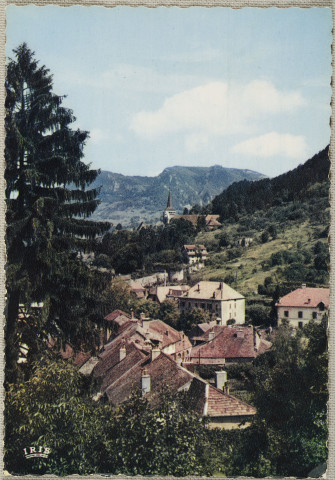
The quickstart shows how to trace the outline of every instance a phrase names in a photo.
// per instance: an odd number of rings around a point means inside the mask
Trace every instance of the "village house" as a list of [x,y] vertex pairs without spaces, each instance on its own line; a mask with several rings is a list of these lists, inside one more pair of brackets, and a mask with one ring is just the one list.
[[235,326],[229,327],[214,325],[200,336],[192,339],[197,340],[196,345],[192,348],[190,356],[190,364],[203,365],[224,365],[228,363],[238,363],[251,361],[259,355],[265,352],[271,348],[271,343],[265,340],[261,334],[252,326]]
[[245,323],[245,297],[244,297],[225,283],[221,282],[201,281],[187,291],[183,296],[178,299],[179,305],[179,309],[181,313],[188,312],[197,308],[201,308],[208,311],[213,318],[217,319],[221,325],[225,325],[234,323],[241,324]]
[[301,287],[280,298],[276,304],[277,311],[278,325],[287,322],[292,326],[296,328],[303,328],[310,320],[320,321],[324,314],[328,313],[329,309],[329,304],[330,292],[329,288],[308,288],[304,283]]
[[152,348],[148,342],[141,346],[131,339],[124,339],[116,338],[109,347],[100,354],[98,363],[93,367],[93,376],[99,386],[99,392],[94,397],[95,401],[104,398],[116,405],[120,404],[129,398],[134,390],[142,391],[142,395],[146,395],[153,405],[158,404],[164,387],[169,389],[169,393],[186,392],[189,406],[201,415],[209,417],[209,426],[227,429],[245,427],[249,424],[256,411],[253,407],[230,395],[227,385],[227,377],[226,372],[216,372],[216,388],[204,380],[185,369],[176,361],[156,347]]
[[201,244],[195,245],[197,244],[192,244],[190,245],[184,245],[183,248],[183,252],[189,264],[191,265],[196,263],[204,265],[207,259],[208,255],[208,253],[205,246]]
[[168,299],[175,300],[181,296],[187,291],[191,288],[187,285],[176,285],[174,286],[158,286],[149,288],[148,298],[161,304]]
[[171,327],[160,320],[147,319],[143,313],[138,320],[132,315],[127,314],[119,310],[117,310],[106,316],[104,320],[105,324],[103,338],[105,338],[107,343],[104,344],[104,350],[108,350],[113,347],[115,341],[124,341],[132,339],[138,346],[142,346],[147,342],[153,347],[159,347],[162,352],[170,355],[176,360],[184,361],[189,358],[191,348],[191,344],[184,332],[180,332]]
[[243,237],[236,240],[235,241],[235,245],[238,246],[244,247],[248,247],[252,244],[253,240],[253,238],[251,237]]

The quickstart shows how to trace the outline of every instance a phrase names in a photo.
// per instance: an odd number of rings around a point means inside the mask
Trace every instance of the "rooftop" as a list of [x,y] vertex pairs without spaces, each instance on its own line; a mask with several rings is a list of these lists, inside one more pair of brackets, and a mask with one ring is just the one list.
[[281,307],[305,307],[316,308],[321,302],[328,308],[329,306],[330,288],[317,288],[301,287],[280,298],[276,306]]
[[[257,351],[255,347],[254,336],[254,331],[253,327],[218,327],[213,327],[213,333],[221,331],[210,342],[193,347],[191,351],[191,358],[209,358],[213,359],[220,358],[254,358],[259,354],[267,350],[271,347],[271,343],[261,339]],[[208,340],[209,336],[209,330],[203,336],[204,339]]]
[[195,299],[214,300],[227,300],[244,299],[243,296],[228,285],[222,282],[201,281],[191,288],[190,287],[189,291],[182,297]]

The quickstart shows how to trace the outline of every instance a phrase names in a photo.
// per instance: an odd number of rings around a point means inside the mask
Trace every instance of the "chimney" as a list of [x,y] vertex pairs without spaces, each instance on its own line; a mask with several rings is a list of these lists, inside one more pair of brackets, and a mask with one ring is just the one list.
[[157,346],[153,348],[151,354],[151,360],[154,361],[159,356],[161,352],[159,346],[158,348]]
[[148,329],[150,324],[151,320],[150,318],[142,318],[142,326],[144,329]]
[[229,395],[229,388],[226,384],[223,389],[223,392],[227,395]]
[[198,286],[197,291],[200,292],[200,283],[198,283]]
[[145,395],[146,393],[150,393],[151,389],[151,378],[150,374],[148,374],[146,369],[143,369],[141,379],[141,383],[142,395]]
[[215,336],[215,335],[214,331],[210,331],[212,332],[209,332],[209,341],[213,340]]
[[142,311],[140,314],[140,317],[138,321],[139,326],[141,326],[142,328],[143,324],[143,320],[145,317],[145,315]]
[[222,318],[218,317],[216,319],[216,325],[221,325],[221,319]]
[[126,356],[126,348],[124,344],[120,347],[119,354],[119,361],[121,362]]
[[223,290],[223,282],[220,282],[220,290]]
[[131,319],[134,320],[134,311],[135,310],[131,309]]
[[215,372],[216,376],[216,388],[223,390],[226,385],[227,381],[227,372],[223,370],[219,371],[217,371]]
[[305,289],[306,288],[306,284],[302,284],[301,287],[303,289]]

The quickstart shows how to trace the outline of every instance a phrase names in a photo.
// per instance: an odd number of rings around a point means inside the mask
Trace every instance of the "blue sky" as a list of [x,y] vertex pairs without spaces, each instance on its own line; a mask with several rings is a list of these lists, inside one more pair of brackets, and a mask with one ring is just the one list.
[[24,40],[34,52],[38,60],[49,68],[54,77],[54,93],[67,96],[63,103],[73,110],[77,120],[74,126],[90,131],[90,138],[85,148],[85,158],[93,167],[131,175],[156,175],[166,167],[176,165],[204,166],[217,165],[255,170],[273,177],[302,163],[329,143],[331,56],[331,10],[326,8],[242,9],[193,7],[189,8],[102,7],[12,6],[7,8],[7,57]]

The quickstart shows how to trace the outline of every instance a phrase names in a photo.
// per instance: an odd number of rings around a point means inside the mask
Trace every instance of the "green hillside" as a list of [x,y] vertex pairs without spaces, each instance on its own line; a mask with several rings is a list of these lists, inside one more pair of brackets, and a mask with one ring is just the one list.
[[[244,293],[249,295],[254,292],[265,292],[262,286],[267,285],[269,290],[279,284],[295,285],[299,283],[305,283],[319,285],[328,284],[329,278],[327,267],[329,255],[327,241],[329,221],[329,181],[325,172],[328,158],[326,149],[304,165],[280,178],[286,182],[282,187],[285,191],[286,199],[279,199],[277,191],[273,196],[275,200],[267,198],[267,203],[273,203],[259,208],[261,201],[249,214],[242,208],[237,212],[222,219],[223,227],[219,230],[208,232],[202,232],[197,235],[196,242],[205,244],[210,254],[206,268],[190,276],[193,282],[201,278],[208,280],[224,280]],[[264,180],[253,182],[252,188],[247,182],[247,191],[253,189],[253,205],[257,204],[257,184],[263,186]],[[311,175],[309,182],[300,181],[307,165],[308,170],[313,171],[314,179],[322,179],[316,182]],[[228,190],[237,190],[235,184],[220,195],[220,201],[228,196]],[[253,238],[250,246],[238,246],[237,242],[247,243],[249,238]],[[214,207],[218,205],[217,197],[211,206],[214,212],[219,213]],[[269,181],[270,187],[279,183],[277,178]],[[264,190],[259,189],[260,198],[264,198]],[[245,197],[246,193],[242,191],[241,198]],[[294,180],[296,193],[294,194]]]

